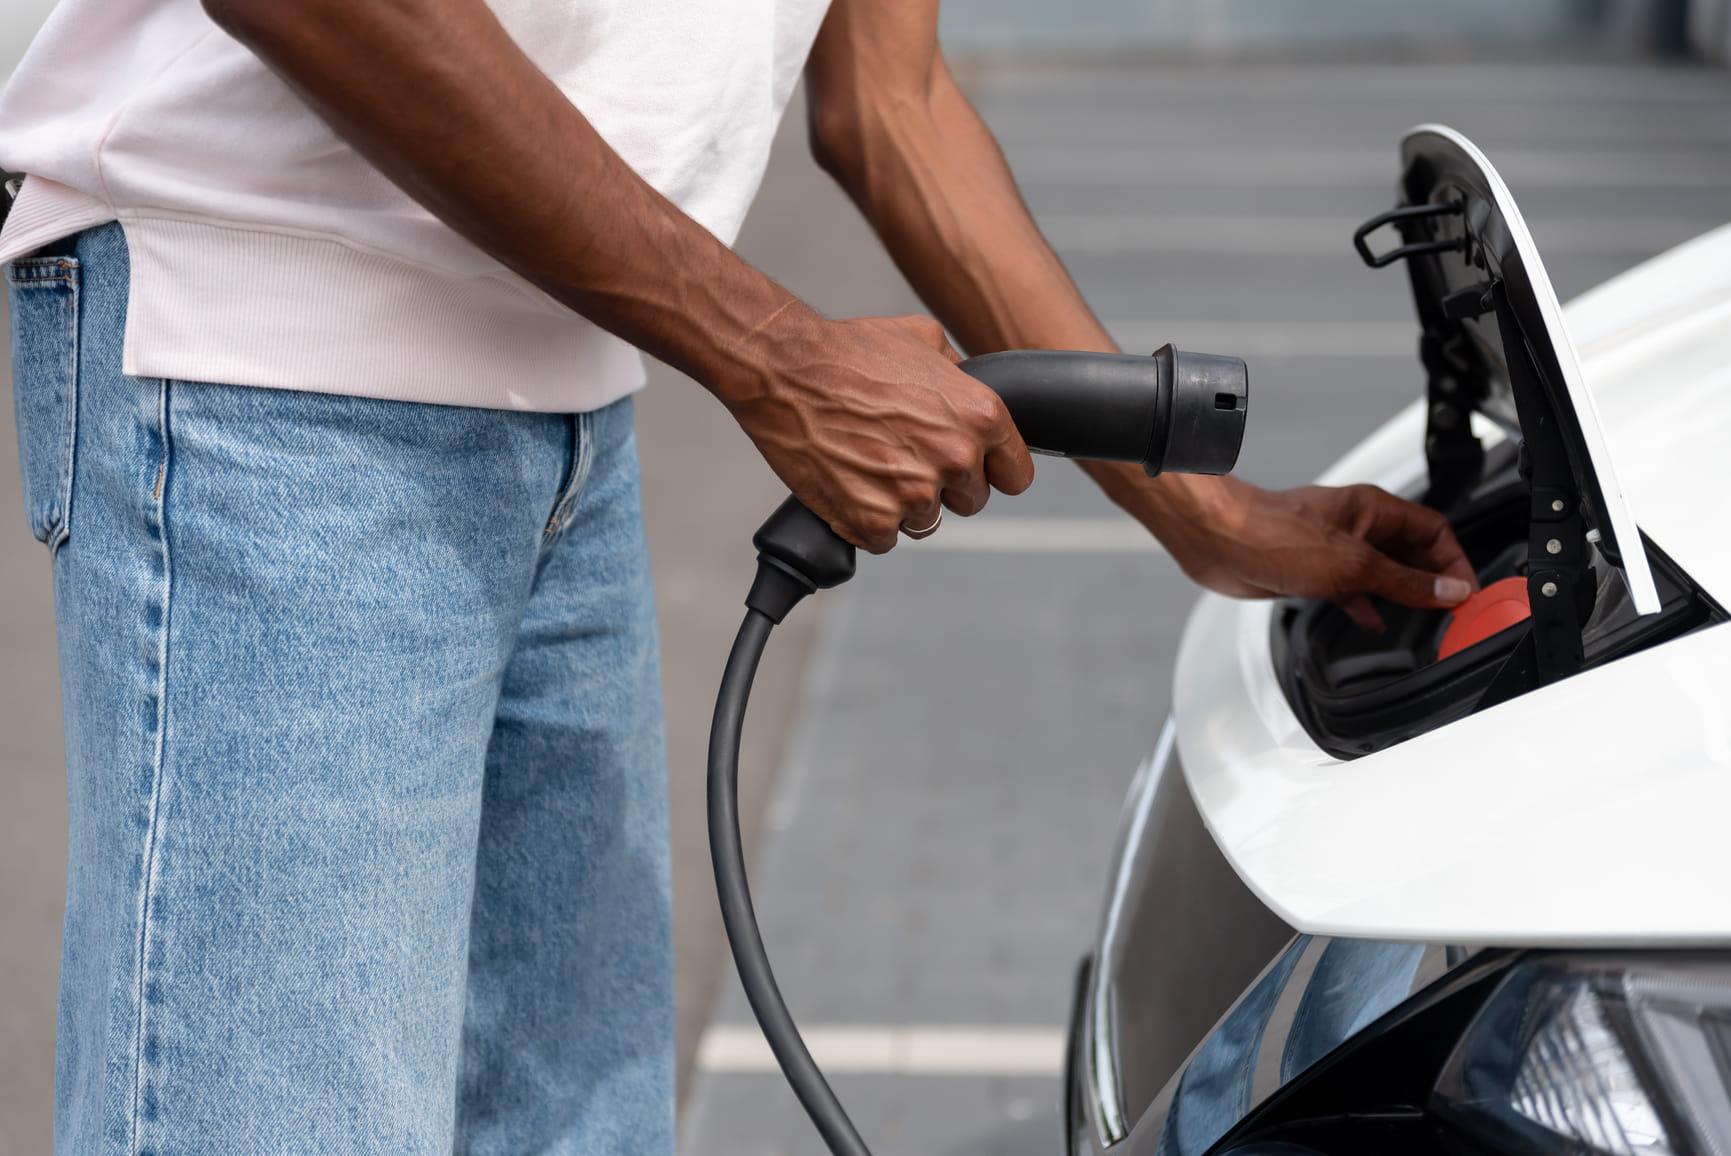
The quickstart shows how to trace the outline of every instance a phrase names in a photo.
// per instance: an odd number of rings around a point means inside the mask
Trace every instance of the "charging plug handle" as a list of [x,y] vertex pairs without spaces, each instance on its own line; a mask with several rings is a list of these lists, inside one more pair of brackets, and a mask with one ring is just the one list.
[[[1135,462],[1152,475],[1167,472],[1224,474],[1234,466],[1242,443],[1248,407],[1248,372],[1240,358],[1181,352],[1169,343],[1151,356],[1040,350],[1005,351],[964,360],[959,367],[999,394],[1028,447],[1037,453],[1078,459]],[[789,497],[753,536],[761,564],[746,605],[778,624],[808,594],[843,583],[855,573],[855,549],[796,499]]]

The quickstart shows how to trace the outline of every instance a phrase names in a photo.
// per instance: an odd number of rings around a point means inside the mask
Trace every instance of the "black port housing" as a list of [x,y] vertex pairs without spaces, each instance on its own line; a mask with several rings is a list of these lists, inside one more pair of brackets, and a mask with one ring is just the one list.
[[[1365,633],[1331,602],[1294,600],[1282,603],[1272,621],[1272,657],[1286,697],[1314,742],[1334,757],[1349,759],[1376,752],[1469,715],[1486,705],[1490,688],[1527,633],[1524,623],[1441,660],[1435,658],[1448,618],[1447,612],[1410,609],[1376,601],[1388,629],[1382,634]],[[1698,589],[1651,540],[1644,540],[1661,598],[1661,612],[1640,617],[1606,599],[1606,611],[1589,622],[1584,638],[1585,670],[1727,619],[1725,611]],[[1456,519],[1456,529],[1484,584],[1524,573],[1526,489],[1512,471],[1475,496]],[[1621,582],[1616,570],[1605,569],[1606,584]]]
[[[1273,658],[1288,701],[1318,746],[1341,759],[1372,753],[1470,714],[1728,617],[1650,539],[1620,544],[1583,425],[1597,416],[1579,413],[1567,381],[1574,354],[1546,315],[1556,301],[1536,253],[1515,239],[1523,231],[1506,192],[1471,146],[1444,130],[1420,130],[1406,138],[1399,206],[1361,227],[1354,243],[1368,266],[1407,265],[1418,323],[1418,358],[1426,373],[1425,485],[1411,496],[1448,515],[1483,584],[1514,576],[1526,580],[1531,618],[1445,659],[1436,658],[1449,615],[1377,603],[1388,629],[1373,635],[1360,629],[1334,604],[1311,601],[1283,602],[1273,619]],[[1636,614],[1624,576],[1628,549],[1642,547],[1661,603],[1657,614]],[[1489,420],[1508,436],[1488,448],[1474,428],[1475,419]],[[1394,247],[1373,248],[1370,239],[1386,228],[1399,234]]]

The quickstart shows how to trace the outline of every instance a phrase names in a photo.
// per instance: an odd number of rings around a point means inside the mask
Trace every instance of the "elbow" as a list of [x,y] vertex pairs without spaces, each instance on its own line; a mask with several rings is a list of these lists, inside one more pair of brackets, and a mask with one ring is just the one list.
[[820,99],[814,95],[808,104],[807,131],[809,148],[815,164],[852,195],[863,179],[866,152],[865,139],[866,131],[860,106],[852,100]]
[[884,178],[884,170],[897,168],[898,155],[920,150],[941,135],[936,107],[944,74],[912,70],[869,78],[856,69],[845,75],[831,75],[829,70],[812,69],[807,72],[807,131],[809,148],[816,163],[860,205],[869,202],[872,187]]

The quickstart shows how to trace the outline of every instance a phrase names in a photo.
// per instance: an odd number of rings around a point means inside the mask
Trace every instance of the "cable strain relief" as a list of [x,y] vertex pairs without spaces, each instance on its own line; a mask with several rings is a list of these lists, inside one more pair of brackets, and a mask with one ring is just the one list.
[[747,607],[764,615],[778,626],[797,604],[816,590],[817,586],[793,569],[774,558],[759,554],[757,571],[745,602]]

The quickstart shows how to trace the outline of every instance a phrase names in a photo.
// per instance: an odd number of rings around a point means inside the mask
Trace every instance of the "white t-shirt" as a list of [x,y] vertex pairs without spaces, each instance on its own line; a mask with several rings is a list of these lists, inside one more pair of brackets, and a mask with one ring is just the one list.
[[[644,375],[637,351],[551,300],[431,216],[361,158],[248,50],[214,25],[197,0],[61,0],[0,97],[0,167],[30,175],[0,239],[0,262],[15,258],[86,227],[117,219],[125,229],[133,269],[123,367],[131,374],[487,407],[557,412],[596,409],[638,388]],[[829,0],[488,0],[508,32],[642,177],[726,243],[733,241],[763,173],[776,130]]]

